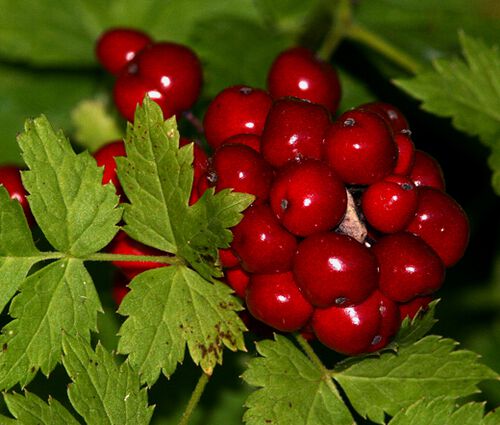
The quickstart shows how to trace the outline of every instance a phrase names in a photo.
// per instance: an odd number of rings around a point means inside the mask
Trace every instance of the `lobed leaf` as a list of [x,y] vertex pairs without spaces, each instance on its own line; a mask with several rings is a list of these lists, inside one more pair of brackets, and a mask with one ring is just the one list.
[[118,365],[114,357],[98,343],[95,352],[86,340],[66,334],[63,338],[63,346],[64,350],[63,363],[65,368],[73,382],[68,389],[68,395],[73,406],[88,424],[146,424],[150,422],[154,407],[148,405],[146,388],[141,388],[139,377],[126,361]]
[[407,316],[403,321],[397,335],[394,340],[394,343],[399,346],[404,346],[409,345],[418,341],[428,333],[437,321],[435,318],[435,310],[437,305],[440,300],[439,299],[431,302],[426,311],[421,310],[411,321]]
[[30,194],[28,198],[33,215],[50,243],[59,251],[78,257],[82,257],[100,250],[112,240],[118,229],[117,224],[121,218],[121,208],[117,208],[118,198],[113,185],[102,185],[102,169],[98,168],[93,158],[86,152],[76,155],[69,142],[61,132],[55,133],[45,116],[29,120],[25,123],[25,131],[17,138],[23,153],[23,157],[30,170],[23,172],[23,183]]
[[331,378],[318,368],[284,336],[276,335],[275,341],[265,340],[257,343],[257,349],[261,357],[251,360],[242,377],[249,384],[260,388],[248,397],[245,405],[248,409],[244,415],[244,422],[251,425],[262,424],[326,425],[334,424],[339,425],[351,425],[355,423],[347,407],[339,395]]
[[241,307],[238,301],[230,295],[232,291],[228,286],[219,282],[210,283],[202,278],[199,274],[184,266],[173,265],[148,271],[137,276],[130,284],[131,292],[125,297],[120,306],[118,313],[128,316],[120,330],[119,353],[129,354],[129,361],[140,373],[142,382],[152,386],[162,372],[168,377],[175,371],[177,364],[183,361],[186,343],[193,361],[201,366],[205,373],[210,374],[217,363],[222,363],[222,353],[224,345],[232,350],[244,350],[243,332],[245,327],[236,313]]

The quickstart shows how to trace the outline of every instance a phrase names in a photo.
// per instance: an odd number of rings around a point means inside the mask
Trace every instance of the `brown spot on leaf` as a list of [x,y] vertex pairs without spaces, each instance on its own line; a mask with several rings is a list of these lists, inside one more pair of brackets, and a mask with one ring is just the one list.
[[6,352],[8,348],[8,344],[6,343],[4,343],[2,347],[2,351],[5,352]]

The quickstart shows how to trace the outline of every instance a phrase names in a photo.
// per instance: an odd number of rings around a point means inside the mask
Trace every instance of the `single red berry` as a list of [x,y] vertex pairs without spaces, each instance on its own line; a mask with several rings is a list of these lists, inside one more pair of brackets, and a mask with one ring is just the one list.
[[222,142],[222,145],[231,144],[236,144],[245,145],[253,149],[257,152],[260,152],[261,138],[260,136],[253,134],[239,134],[230,137]]
[[0,165],[0,185],[3,185],[9,194],[11,199],[16,199],[20,203],[29,226],[34,225],[34,219],[28,202],[26,189],[24,188],[21,177],[21,169],[15,165]]
[[402,322],[407,316],[412,321],[419,311],[423,312],[427,310],[429,304],[434,298],[430,296],[420,296],[422,297],[417,297],[405,303],[400,303],[399,308],[401,320]]
[[449,195],[437,189],[430,187],[417,187],[418,199],[418,205],[415,217],[408,226],[407,230],[422,238],[427,244],[431,246],[442,260],[446,267],[454,265],[463,255],[467,246],[469,238],[469,222],[466,214],[459,204]]
[[130,63],[139,52],[153,42],[146,33],[138,30],[127,28],[112,28],[102,34],[96,43],[96,56],[101,65],[109,72],[116,75]]
[[209,181],[211,175],[208,171],[199,177],[198,181],[194,180],[192,190],[189,201],[189,205],[192,205],[197,202],[199,198],[201,198],[207,189],[214,185]]
[[168,102],[164,93],[159,90],[153,82],[126,70],[120,74],[115,82],[113,93],[114,102],[118,110],[123,117],[130,122],[133,122],[136,109],[138,105],[142,105],[143,99],[147,95],[161,107],[164,116],[167,117],[174,115],[174,110]]
[[307,100],[314,103],[321,104],[333,114],[337,111],[341,95],[341,88],[338,76],[336,70],[330,64],[323,61],[316,56],[313,51],[303,47],[294,47],[284,51],[277,56],[268,72],[267,83],[270,94],[275,99],[283,97],[294,97]]
[[415,160],[410,172],[410,177],[414,182],[416,186],[424,186],[433,187],[440,190],[445,191],[445,181],[443,172],[437,160],[427,153],[420,150],[415,150]]
[[393,131],[395,133],[409,130],[409,126],[408,122],[402,112],[397,108],[393,105],[388,103],[376,101],[358,106],[358,109],[368,110],[369,111],[374,112],[380,115]]
[[268,199],[270,187],[273,177],[273,171],[269,164],[253,149],[245,145],[235,145],[225,144],[217,149],[212,158],[211,168],[208,178],[215,184],[216,192],[227,188],[231,188],[238,192],[250,193],[256,197],[256,202],[262,202]]
[[298,161],[309,158],[321,160],[323,139],[330,123],[328,111],[323,106],[294,98],[283,98],[274,102],[267,119],[261,141],[261,151],[265,159],[274,167],[282,167],[289,161]]
[[381,326],[380,301],[379,297],[374,294],[359,304],[347,307],[332,306],[327,308],[316,308],[312,317],[312,327],[319,341],[334,351],[347,355],[357,355],[368,352],[372,345],[378,345],[381,340],[378,332]]
[[306,160],[299,163],[292,163],[280,170],[271,187],[270,201],[271,207],[283,226],[292,233],[298,236],[307,236],[311,234],[328,230],[337,226],[345,215],[347,204],[347,196],[345,186],[326,164],[316,160]]
[[231,246],[242,261],[242,266],[246,271],[254,273],[270,273],[288,271],[292,266],[292,262],[297,246],[296,238],[283,228],[275,217],[269,206],[262,204],[260,205],[255,205],[246,210],[243,218],[239,224],[232,229],[233,233],[233,241]]
[[292,332],[301,329],[309,320],[313,312],[313,308],[309,302],[305,299],[295,283],[291,272],[283,272],[285,273],[261,274],[255,274],[251,275],[250,280],[246,293],[246,302],[248,309],[253,316],[264,323],[278,330],[286,332]]
[[397,175],[402,175],[406,176],[410,173],[415,161],[415,147],[410,135],[408,132],[401,132],[395,134],[394,138],[397,148],[398,154],[396,164],[393,173]]
[[397,153],[397,148],[392,136],[392,132],[383,119],[375,113],[366,110],[354,109],[343,114],[332,125],[325,136],[324,151],[325,158],[328,163],[345,183],[364,185],[371,184],[392,173],[396,163]]
[[232,249],[230,248],[222,249],[222,248],[218,250],[219,254],[219,259],[220,263],[223,268],[232,268],[238,266],[240,261]]
[[163,94],[168,104],[168,110],[174,115],[190,109],[197,100],[201,90],[203,79],[201,62],[193,50],[186,46],[171,42],[160,42],[149,45],[140,52],[129,67],[142,78],[152,82],[155,88]]
[[107,144],[98,149],[93,155],[99,167],[104,167],[102,183],[106,184],[110,182],[115,186],[117,194],[123,194],[122,188],[117,174],[115,158],[119,156],[126,156],[126,152],[124,143],[121,139]]
[[303,292],[305,297],[316,307],[327,307],[332,305],[345,306],[359,303],[366,299],[376,287],[378,282],[378,267],[375,257],[369,249],[349,236],[335,233],[319,233],[308,237],[299,243],[293,265],[293,272],[297,283]]
[[244,271],[241,267],[238,266],[231,268],[224,271],[225,282],[232,288],[238,297],[245,299],[246,289],[250,280],[250,274]]
[[108,251],[113,254],[130,255],[138,256],[137,261],[113,261],[112,263],[121,270],[122,273],[130,280],[139,274],[150,269],[167,266],[167,264],[158,262],[146,261],[141,261],[140,256],[157,256],[166,255],[166,253],[151,247],[145,245],[131,238],[124,232],[120,231],[108,247]]
[[441,260],[434,251],[421,239],[409,233],[403,232],[382,237],[372,249],[377,258],[380,272],[379,287],[384,294],[396,302],[406,302],[417,296],[429,295],[438,290],[444,281],[445,273],[445,268]]
[[390,175],[379,181],[374,183],[366,189],[361,198],[361,204],[364,215],[369,224],[379,231],[386,233],[394,233],[404,230],[414,216],[417,208],[417,191],[412,181],[408,178],[401,176]]
[[380,321],[380,325],[376,335],[374,337],[367,351],[372,352],[379,350],[387,346],[387,345],[397,333],[400,327],[401,322],[398,304],[393,301],[377,290],[371,296],[378,298]]
[[209,145],[215,149],[230,137],[240,134],[250,134],[261,135],[263,130],[267,115],[272,103],[271,98],[267,92],[263,90],[241,85],[237,85],[225,89],[216,96],[209,105],[204,116],[203,123],[206,139]]

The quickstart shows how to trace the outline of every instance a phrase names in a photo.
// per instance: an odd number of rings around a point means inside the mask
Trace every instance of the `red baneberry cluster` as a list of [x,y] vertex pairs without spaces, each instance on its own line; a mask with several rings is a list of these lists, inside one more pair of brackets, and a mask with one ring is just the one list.
[[[220,249],[220,261],[225,273],[225,280],[245,302],[248,310],[254,318],[279,331],[311,334],[328,347],[343,354],[354,355],[382,349],[397,332],[404,317],[413,317],[420,307],[426,307],[443,282],[446,268],[455,264],[463,254],[469,238],[468,220],[462,208],[447,194],[441,167],[429,154],[415,149],[407,121],[397,108],[387,103],[375,102],[361,105],[334,118],[339,102],[341,89],[335,69],[305,48],[291,48],[278,55],[269,72],[267,90],[240,85],[225,88],[209,104],[203,120],[206,141],[212,150],[210,158],[196,145],[194,156],[194,182],[190,202],[194,203],[209,186],[217,191],[228,188],[254,195],[256,200],[244,213],[242,221],[232,229],[234,238],[229,249]],[[102,63],[110,72],[119,73],[114,95],[118,107],[127,98],[126,118],[132,119],[132,111],[149,89],[137,93],[134,85],[118,83],[119,78],[150,82],[161,94],[160,98],[151,97],[161,105],[166,117],[184,110],[194,103],[201,84],[201,71],[197,60],[184,61],[183,48],[177,46],[169,63],[181,68],[185,82],[196,86],[169,94],[160,83],[165,69],[159,65],[166,43],[152,44],[146,36],[119,32],[121,43],[133,47],[112,50],[107,41],[117,36],[109,32],[102,37],[97,50]],[[122,235],[113,243],[112,252],[132,253],[134,242]],[[143,264],[119,264],[129,278],[147,267]],[[106,182],[113,177],[105,170]]]

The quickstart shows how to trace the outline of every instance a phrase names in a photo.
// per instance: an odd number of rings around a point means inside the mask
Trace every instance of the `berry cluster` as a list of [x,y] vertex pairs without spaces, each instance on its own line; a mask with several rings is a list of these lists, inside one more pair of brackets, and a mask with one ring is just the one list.
[[[426,307],[443,282],[446,268],[455,264],[463,255],[469,236],[468,220],[462,208],[446,193],[442,171],[435,159],[414,147],[407,120],[396,107],[379,101],[361,105],[333,119],[338,107],[341,89],[335,69],[305,48],[297,47],[283,51],[269,69],[267,90],[240,85],[225,88],[209,104],[203,119],[204,136],[212,151],[210,157],[196,144],[194,154],[194,180],[190,203],[194,203],[209,186],[218,191],[228,188],[253,195],[255,199],[239,224],[232,229],[234,238],[230,247],[219,251],[226,282],[245,301],[248,310],[254,318],[276,330],[311,335],[333,350],[350,356],[375,351],[387,345],[406,316],[413,317],[421,307]],[[114,30],[105,34],[98,43],[97,54],[105,68],[118,75],[114,93],[118,108],[129,121],[136,106],[146,93],[160,104],[166,117],[187,109],[196,101],[201,85],[201,69],[195,55],[186,48],[168,43],[154,43],[144,34],[128,30]],[[96,154],[97,162],[105,166],[104,181],[114,182],[114,155],[124,155],[122,142],[115,142]],[[112,244],[111,252],[149,255],[152,251],[121,234]],[[126,263],[118,265],[129,279],[155,264]],[[169,86],[161,83],[165,78],[180,90],[167,93]],[[175,56],[168,61],[164,60],[167,50]],[[165,62],[178,69],[166,71]],[[160,96],[152,95],[152,86]]]

